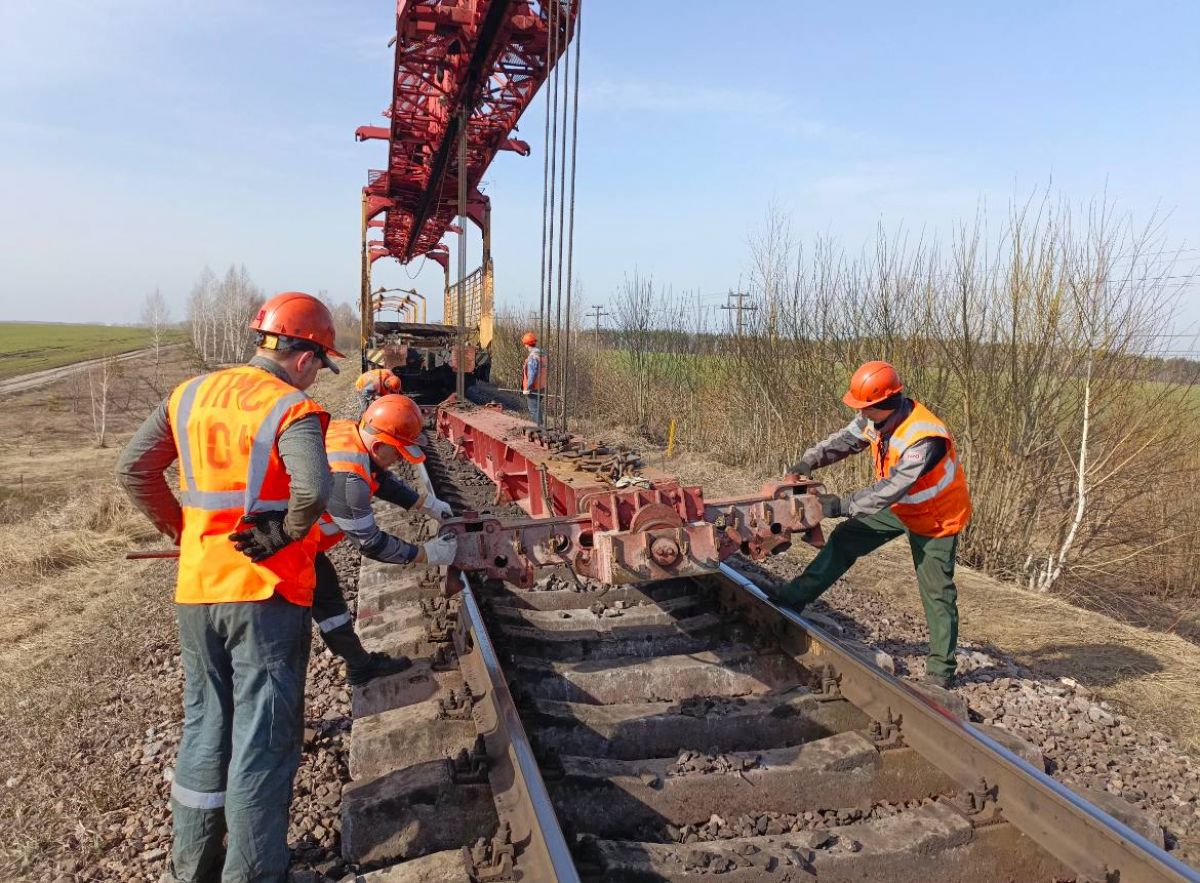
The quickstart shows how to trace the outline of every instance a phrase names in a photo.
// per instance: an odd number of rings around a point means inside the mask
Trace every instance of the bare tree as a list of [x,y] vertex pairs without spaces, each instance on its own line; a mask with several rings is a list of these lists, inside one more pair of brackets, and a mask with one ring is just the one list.
[[107,440],[107,419],[110,402],[110,385],[116,370],[116,358],[110,355],[106,355],[88,371],[88,379],[94,442],[98,448],[105,448]]
[[193,287],[188,304],[188,320],[194,345],[202,360],[207,363],[230,363],[244,360],[250,353],[253,342],[253,334],[248,328],[248,322],[264,301],[262,291],[253,282],[244,265],[238,267],[231,265],[219,281],[209,268],[205,269]]
[[201,360],[208,364],[216,359],[216,296],[217,280],[215,274],[206,266],[193,286],[189,295],[187,310],[187,319],[194,347]]
[[156,287],[155,291],[147,295],[144,303],[141,318],[142,325],[150,331],[154,358],[154,372],[152,384],[157,392],[160,385],[161,363],[161,351],[165,331],[170,319],[170,310],[160,289]]

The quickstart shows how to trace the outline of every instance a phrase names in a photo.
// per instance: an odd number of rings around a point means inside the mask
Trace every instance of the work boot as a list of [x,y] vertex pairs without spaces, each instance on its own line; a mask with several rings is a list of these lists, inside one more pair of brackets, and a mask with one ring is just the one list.
[[359,660],[352,664],[348,663],[348,683],[353,686],[361,686],[376,678],[395,674],[408,669],[411,665],[411,661],[407,656],[401,655],[393,657],[381,652],[372,652],[367,654],[365,660]]
[[351,623],[347,623],[322,635],[331,652],[345,660],[347,666],[349,683],[356,686],[364,684],[377,677],[394,674],[405,670],[411,666],[411,660],[405,656],[392,657],[380,652],[369,652],[365,650]]
[[952,690],[956,685],[956,680],[954,675],[940,675],[931,673],[927,673],[922,676],[920,683],[930,686],[934,686],[946,690]]

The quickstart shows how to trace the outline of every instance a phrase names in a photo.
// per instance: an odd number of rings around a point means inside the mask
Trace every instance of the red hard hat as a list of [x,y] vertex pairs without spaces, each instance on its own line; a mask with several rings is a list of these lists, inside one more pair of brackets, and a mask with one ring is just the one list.
[[[317,344],[325,353],[341,359],[344,355],[335,349],[336,333],[333,317],[329,309],[319,300],[311,295],[299,292],[284,292],[274,296],[265,302],[248,326],[253,330]],[[324,362],[336,372],[336,367],[327,357]]]
[[375,437],[378,441],[367,441],[372,454],[376,444],[386,444],[396,448],[409,463],[423,463],[426,457],[416,442],[422,431],[423,420],[418,406],[411,398],[397,394],[389,394],[376,399],[364,412],[358,424],[368,439]]
[[383,389],[388,393],[400,393],[402,390],[401,378],[391,371],[385,370],[381,372],[381,381]]
[[537,343],[537,335],[532,331],[526,331],[522,338],[522,345],[535,346]]
[[852,376],[848,392],[842,397],[845,404],[856,409],[870,407],[903,390],[903,384],[895,368],[889,363],[882,361],[871,361],[862,365]]

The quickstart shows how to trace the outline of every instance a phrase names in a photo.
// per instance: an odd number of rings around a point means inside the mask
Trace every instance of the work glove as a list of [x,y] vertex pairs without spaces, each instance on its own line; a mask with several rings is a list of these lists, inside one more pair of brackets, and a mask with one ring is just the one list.
[[451,565],[455,560],[457,549],[457,538],[452,534],[448,533],[425,543],[422,547],[425,558],[425,562],[432,565],[443,566]]
[[267,512],[244,515],[241,522],[249,528],[228,535],[229,539],[233,541],[236,549],[256,563],[263,561],[294,541],[284,530],[283,523],[287,512]]
[[429,497],[421,508],[425,511],[440,519],[444,519],[453,517],[453,513],[449,504],[434,497]]
[[530,395],[530,390],[526,389],[523,389],[522,392],[523,395],[528,396]]
[[843,509],[842,500],[838,495],[832,494],[820,494],[819,499],[821,504],[823,517],[828,518],[834,518],[847,517],[848,513]]
[[800,478],[810,479],[813,471],[817,468],[816,464],[806,459],[801,459],[799,462],[788,468],[787,474],[796,476]]

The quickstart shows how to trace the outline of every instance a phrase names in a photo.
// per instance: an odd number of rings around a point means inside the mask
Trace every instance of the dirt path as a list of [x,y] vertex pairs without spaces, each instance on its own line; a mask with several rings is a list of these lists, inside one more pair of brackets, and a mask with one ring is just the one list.
[[[0,381],[0,395],[15,393],[50,384],[65,373],[72,374],[81,372],[92,366],[102,363],[106,357],[101,357],[54,368],[37,371]],[[119,362],[143,357],[153,352],[152,347],[119,354],[112,357]],[[161,348],[165,357],[167,349],[177,349],[180,345],[177,344]]]

